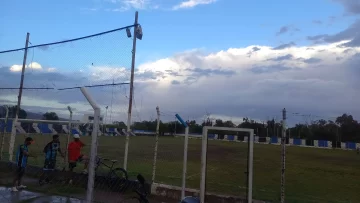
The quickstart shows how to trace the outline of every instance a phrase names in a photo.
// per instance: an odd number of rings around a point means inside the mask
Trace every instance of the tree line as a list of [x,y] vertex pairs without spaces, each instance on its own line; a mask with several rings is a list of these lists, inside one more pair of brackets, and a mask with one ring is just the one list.
[[[334,121],[321,119],[313,121],[307,124],[297,124],[293,127],[287,129],[286,133],[287,137],[314,140],[319,140],[340,141],[345,142],[349,141],[354,142],[360,142],[360,123],[354,119],[352,115],[344,114],[337,117]],[[243,122],[237,125],[236,125],[230,120],[224,121],[220,119],[213,120],[208,118],[199,124],[194,120],[190,120],[186,121],[189,127],[189,133],[201,134],[203,125],[204,126],[233,127],[254,129],[255,134],[260,137],[270,137],[275,136],[280,137],[282,132],[282,123],[274,120],[275,119],[265,121],[261,123],[249,118],[243,118]],[[186,132],[184,127],[179,121],[164,122],[160,121],[160,125],[159,127],[160,133],[169,133],[173,134]],[[145,120],[140,122],[133,122],[131,129],[156,132],[157,121],[147,121]],[[54,112],[47,112],[42,115],[44,120],[59,120],[58,115]],[[208,133],[215,133],[220,135],[218,136],[229,135],[244,135],[244,133],[238,133],[231,131],[228,132],[224,131],[211,131]],[[107,124],[106,127],[126,128],[126,124],[121,121],[115,121],[111,124]],[[15,118],[17,106],[11,106],[9,109],[9,118]],[[20,109],[19,114],[19,118],[23,119],[27,119],[27,111]],[[5,117],[5,110],[0,108],[0,118]]]
[[[306,124],[297,124],[292,127],[286,129],[286,136],[289,138],[297,138],[311,140],[323,140],[347,142],[360,142],[360,123],[354,119],[352,115],[344,114],[335,118],[335,121],[321,119],[312,121]],[[260,137],[273,137],[271,136],[281,137],[282,131],[282,123],[278,122],[273,119],[262,122],[258,122],[249,118],[243,118],[243,122],[237,125],[236,125],[230,120],[224,121],[220,119],[212,120],[208,118],[201,123],[198,123],[194,120],[186,121],[189,126],[189,133],[201,134],[203,125],[204,126],[233,127],[254,129],[255,134]],[[177,133],[184,133],[185,129],[180,122],[176,121],[170,122],[160,122],[159,128],[160,132]],[[134,122],[131,129],[150,131],[156,131],[157,120],[153,121],[148,121]],[[215,133],[220,135],[218,136],[229,135],[244,135],[244,133],[231,131],[211,131],[208,133]],[[116,124],[121,124],[123,128],[127,126],[122,122],[116,122]]]

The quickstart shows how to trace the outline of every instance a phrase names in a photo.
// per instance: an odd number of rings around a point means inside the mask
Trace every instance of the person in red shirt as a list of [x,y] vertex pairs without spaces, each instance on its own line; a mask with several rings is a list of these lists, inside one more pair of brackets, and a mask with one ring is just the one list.
[[80,141],[80,137],[78,134],[75,134],[73,135],[74,139],[75,140],[68,144],[68,154],[69,166],[69,170],[72,172],[75,167],[76,167],[78,162],[83,162],[84,164],[84,168],[83,173],[87,173],[88,163],[88,157],[82,154],[81,153],[81,149],[86,145]]

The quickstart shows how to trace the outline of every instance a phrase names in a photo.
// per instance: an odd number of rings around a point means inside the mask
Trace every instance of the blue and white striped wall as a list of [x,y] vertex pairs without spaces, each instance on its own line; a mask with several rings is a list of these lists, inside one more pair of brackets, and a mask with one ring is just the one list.
[[[295,146],[305,147],[326,148],[332,148],[332,142],[327,140],[314,140],[312,145],[307,145],[306,140],[302,139],[294,138],[290,138],[288,145]],[[62,132],[58,132],[53,128],[53,124],[41,123],[32,123],[32,127],[35,132],[41,134],[67,133],[69,132],[68,125],[62,125]],[[244,140],[240,140],[238,136],[234,135],[224,135],[224,139],[219,139],[219,136],[216,134],[208,134],[209,139],[225,141],[234,142],[247,142],[249,137],[243,137]],[[266,139],[262,139],[260,140],[259,136],[254,136],[254,142],[257,143],[268,144],[281,145],[281,138],[277,137],[266,137]],[[341,149],[351,150],[355,150],[360,147],[360,143],[350,142],[341,142]],[[104,133],[107,135],[117,136],[122,135],[126,135],[126,131],[124,129],[120,132],[115,128],[106,128]],[[8,120],[6,127],[4,121],[5,120],[0,120],[0,132],[3,132],[5,127],[6,128],[6,132],[10,133],[12,128],[13,120]],[[140,130],[134,130],[131,133],[132,136],[141,135],[155,135],[155,132]],[[83,135],[79,129],[79,124],[73,124],[71,131],[72,134],[76,134]],[[27,133],[22,127],[20,122],[16,122],[15,126],[18,133]],[[200,134],[188,134],[192,138],[200,138],[203,136]],[[175,136],[184,136],[184,134],[178,134]],[[170,135],[170,133],[165,133],[165,135]]]
[[[306,145],[306,139],[291,138],[290,137],[289,142],[287,145],[303,147],[310,147],[328,149],[332,149],[332,141],[324,140],[315,140],[313,141],[313,145]],[[244,137],[244,140],[239,140],[237,135],[226,135],[225,134],[224,139],[218,139],[218,135],[214,134],[208,134],[208,138],[211,139],[215,140],[240,142],[246,142],[248,141],[248,137]],[[258,136],[254,136],[254,142],[256,143],[267,144],[280,145],[281,143],[281,138],[279,137],[267,137],[260,142],[260,138]],[[360,143],[350,142],[342,142],[341,145],[341,149],[350,150],[355,150],[360,147]],[[200,138],[203,136],[198,134],[194,135],[195,134],[190,134],[189,133],[190,137],[196,138]],[[178,134],[175,136],[186,136],[183,134]]]
[[[68,125],[62,125],[61,131],[57,131],[53,128],[53,124],[43,123],[34,123],[30,124],[32,129],[27,129],[29,132],[28,132],[22,127],[20,122],[17,122],[15,125],[17,132],[22,134],[26,134],[30,132],[33,132],[40,134],[53,134],[60,133],[58,134],[65,133],[69,133]],[[12,133],[11,132],[13,121],[9,119],[6,125],[4,120],[0,120],[0,132],[4,132],[4,126],[6,129],[7,134],[8,133]],[[114,136],[119,135],[123,135],[123,133],[121,133],[115,128],[106,128],[104,133],[106,134],[104,135],[110,135]],[[82,133],[79,128],[79,124],[73,124],[71,131],[72,134],[77,134],[82,135]]]

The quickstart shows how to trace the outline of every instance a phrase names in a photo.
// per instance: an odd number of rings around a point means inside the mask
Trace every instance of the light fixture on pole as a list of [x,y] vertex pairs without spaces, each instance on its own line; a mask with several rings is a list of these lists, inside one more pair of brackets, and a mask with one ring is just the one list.
[[126,28],[127,37],[129,38],[133,37],[132,36],[131,32],[129,28]]
[[106,124],[107,114],[108,106],[105,107],[106,111],[105,116],[103,123],[103,135],[105,130]]
[[139,25],[135,28],[136,30],[136,38],[140,40],[142,40],[142,38],[143,34],[141,25]]

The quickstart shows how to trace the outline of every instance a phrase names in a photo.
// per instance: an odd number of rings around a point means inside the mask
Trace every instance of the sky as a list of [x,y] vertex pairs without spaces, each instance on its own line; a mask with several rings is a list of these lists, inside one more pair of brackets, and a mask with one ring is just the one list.
[[[139,22],[143,31],[143,40],[137,40],[135,71],[133,121],[156,120],[155,106],[160,106],[162,121],[174,120],[177,112],[186,120],[193,119],[200,121],[207,115],[239,123],[245,116],[260,121],[272,118],[281,119],[281,109],[287,108],[289,123],[303,122],[315,119],[332,119],[344,113],[352,114],[355,118],[359,118],[359,70],[357,65],[360,61],[360,2],[355,0],[299,0],[295,1],[277,0],[268,1],[262,0],[124,0],[33,1],[2,0],[0,4],[0,51],[25,47],[26,32],[30,33],[30,46],[81,37],[134,24],[135,11],[139,11]],[[132,39],[127,37],[124,29],[109,34],[69,43],[28,49],[24,87],[47,87],[55,90],[24,90],[21,106],[26,110],[36,112],[54,111],[66,118],[68,114],[66,107],[70,104],[78,118],[92,109],[79,90],[57,90],[68,87],[101,84],[129,82],[130,78]],[[129,85],[88,89],[100,106],[108,122],[121,120],[126,122],[129,93]],[[0,54],[0,87],[18,87],[24,51]],[[18,91],[13,90],[0,90],[0,105],[16,104]]]

